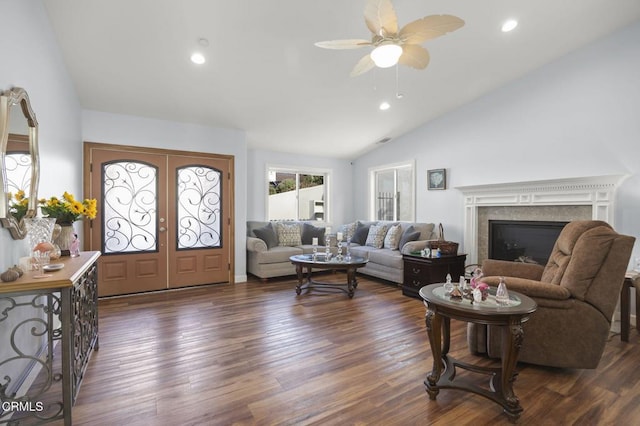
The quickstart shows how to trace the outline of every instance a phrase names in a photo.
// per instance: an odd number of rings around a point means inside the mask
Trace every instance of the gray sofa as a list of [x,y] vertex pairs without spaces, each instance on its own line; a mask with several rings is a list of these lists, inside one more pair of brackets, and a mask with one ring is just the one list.
[[[369,222],[359,221],[341,226],[336,230],[344,235],[344,239],[351,236],[353,240],[350,246],[351,255],[368,257],[369,261],[365,267],[359,268],[357,272],[401,284],[403,280],[403,263],[402,254],[419,251],[426,247],[429,241],[437,238],[434,223],[417,223],[378,221]],[[308,239],[297,244],[293,245],[294,241],[283,242],[278,240],[277,243],[263,239],[265,228],[269,226],[269,222],[247,221],[247,272],[260,278],[264,279],[295,274],[295,267],[288,261],[291,255],[312,253],[313,246]],[[393,238],[384,236],[385,241],[390,243],[379,248],[375,247],[375,241],[366,241],[372,228],[377,232],[378,236],[383,233],[388,233],[392,226],[396,226],[395,231],[400,237],[413,238],[401,247],[393,248]],[[275,222],[270,225],[276,229],[279,223],[283,223],[290,226],[299,226],[301,236],[304,228],[308,230],[316,225],[312,222]],[[335,233],[330,240],[331,251],[335,254],[337,250],[336,246]],[[256,234],[257,230],[262,232],[260,239]],[[319,240],[321,247],[324,241]],[[324,250],[323,246],[320,251]]]
[[[276,239],[276,245],[269,247],[264,239],[259,238],[256,234],[256,230],[263,229],[269,225],[276,226],[278,222],[247,221],[247,272],[260,278],[264,279],[295,274],[295,266],[292,265],[289,258],[294,255],[313,252],[313,244],[307,244],[287,245],[280,245],[280,241]],[[300,227],[300,235],[302,235],[302,228],[305,222],[282,222],[288,225],[295,225]],[[321,246],[320,251],[324,251],[324,244],[318,244]],[[314,226],[313,222],[307,224]]]

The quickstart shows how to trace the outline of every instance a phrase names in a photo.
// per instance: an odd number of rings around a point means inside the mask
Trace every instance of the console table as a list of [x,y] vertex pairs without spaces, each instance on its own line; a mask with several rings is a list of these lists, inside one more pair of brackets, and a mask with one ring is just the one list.
[[34,424],[45,423],[55,420],[64,420],[64,425],[72,425],[71,411],[80,387],[92,351],[98,349],[98,322],[97,261],[101,252],[81,252],[79,257],[64,257],[55,262],[65,265],[59,270],[47,273],[47,278],[34,278],[40,271],[28,271],[16,281],[8,283],[0,283],[0,402],[0,424]]
[[434,283],[444,282],[447,274],[451,275],[453,281],[458,282],[460,276],[464,276],[465,266],[466,254],[454,255],[444,255],[439,258],[422,257],[418,255],[412,255],[404,254],[403,259],[404,265],[402,291],[403,295],[420,299],[420,297],[418,293],[421,287]]

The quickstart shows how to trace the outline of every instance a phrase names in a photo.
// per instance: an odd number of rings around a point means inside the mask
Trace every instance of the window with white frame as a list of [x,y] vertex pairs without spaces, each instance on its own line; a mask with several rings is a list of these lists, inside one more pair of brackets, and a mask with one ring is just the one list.
[[406,221],[415,221],[414,162],[406,162],[378,167],[370,169],[369,179],[370,187],[370,219],[375,220]]
[[268,187],[267,220],[286,220],[327,221],[329,171],[317,169],[295,168],[276,166],[268,166]]

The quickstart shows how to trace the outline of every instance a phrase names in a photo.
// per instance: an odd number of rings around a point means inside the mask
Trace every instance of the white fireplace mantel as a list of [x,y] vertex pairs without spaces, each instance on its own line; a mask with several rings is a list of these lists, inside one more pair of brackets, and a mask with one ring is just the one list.
[[478,207],[489,206],[538,206],[561,205],[588,205],[592,207],[592,219],[597,220],[603,220],[614,226],[614,216],[615,192],[627,175],[609,175],[601,176],[585,177],[523,182],[491,184],[455,187],[463,193],[465,210],[464,239],[464,246],[468,256],[467,263],[476,263],[478,259],[478,232],[477,213]]

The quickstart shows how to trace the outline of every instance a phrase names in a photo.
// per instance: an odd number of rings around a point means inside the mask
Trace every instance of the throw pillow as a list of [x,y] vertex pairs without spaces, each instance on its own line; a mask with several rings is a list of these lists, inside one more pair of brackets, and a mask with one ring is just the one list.
[[419,231],[414,231],[409,233],[405,232],[402,236],[399,243],[399,250],[402,250],[405,244],[409,242],[418,240],[420,233]]
[[339,229],[339,232],[342,232],[343,236],[343,238],[345,241],[354,236],[356,229],[357,225],[356,221],[352,223],[342,225]]
[[358,224],[358,225],[351,240],[353,244],[354,243],[361,245],[365,245],[366,240],[368,236],[370,225]]
[[387,233],[387,225],[372,225],[369,230],[369,232],[365,244],[366,246],[370,246],[376,248],[382,248],[383,246],[384,240]]
[[297,223],[290,224],[284,223],[278,223],[276,226],[277,230],[278,242],[279,246],[298,246],[302,244],[301,239],[301,234],[300,225]]
[[[402,240],[402,238],[404,235],[408,235],[416,231],[416,229],[412,226],[414,225],[408,225],[403,231],[400,239]],[[401,247],[403,246],[399,245],[399,249],[403,248]],[[420,232],[419,229],[418,232]]]
[[268,249],[270,249],[278,245],[277,235],[276,234],[271,223],[270,223],[265,226],[261,228],[254,229],[253,231],[257,238],[259,238],[264,241]]
[[384,247],[393,250],[398,250],[399,246],[399,243],[403,233],[400,225],[391,226],[386,235],[384,241]]
[[308,223],[303,223],[302,234],[301,241],[302,239],[302,244],[310,245],[313,241],[313,237],[318,238],[318,245],[325,245],[325,227],[316,227]]

